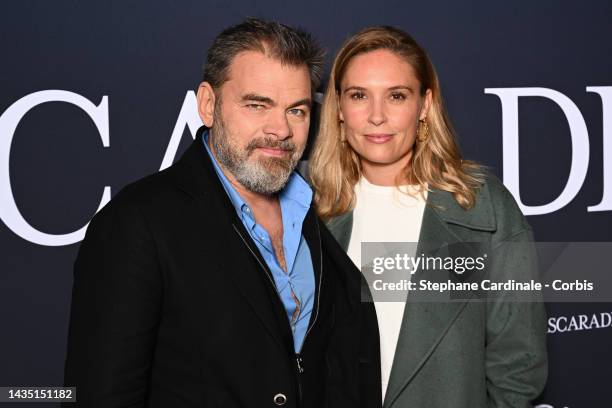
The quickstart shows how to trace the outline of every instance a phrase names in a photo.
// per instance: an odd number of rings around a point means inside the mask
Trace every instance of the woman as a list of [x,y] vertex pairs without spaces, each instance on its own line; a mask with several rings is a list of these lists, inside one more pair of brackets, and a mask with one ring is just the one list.
[[[361,242],[418,242],[418,249],[411,254],[444,255],[453,244],[479,242],[495,251],[487,271],[492,278],[502,281],[509,278],[528,279],[534,277],[534,260],[531,230],[512,197],[500,182],[475,163],[462,159],[444,106],[436,73],[425,51],[406,32],[390,27],[373,27],[361,31],[346,42],[335,58],[322,110],[318,137],[311,158],[309,172],[314,189],[317,211],[356,265],[361,268]],[[409,291],[407,299],[401,302],[376,302],[381,344],[382,393],[385,407],[526,407],[542,391],[547,375],[544,308],[541,302],[517,302],[504,295],[481,301],[416,301],[417,296]],[[416,274],[411,279],[426,279],[426,275]]]

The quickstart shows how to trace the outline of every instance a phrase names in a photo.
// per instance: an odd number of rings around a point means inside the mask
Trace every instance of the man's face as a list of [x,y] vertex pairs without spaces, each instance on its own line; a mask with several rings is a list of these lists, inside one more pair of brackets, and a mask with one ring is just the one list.
[[310,119],[311,97],[310,77],[307,66],[297,66],[285,65],[258,52],[244,52],[237,55],[230,66],[228,80],[217,90],[213,121],[210,138],[211,145],[218,160],[236,179],[242,186],[254,192],[265,194],[272,194],[282,189],[302,155],[307,139]]

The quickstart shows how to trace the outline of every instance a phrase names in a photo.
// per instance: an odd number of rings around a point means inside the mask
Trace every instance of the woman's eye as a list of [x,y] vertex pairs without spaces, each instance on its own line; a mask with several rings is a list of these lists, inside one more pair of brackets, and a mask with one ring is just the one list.
[[406,99],[406,96],[402,93],[397,92],[391,94],[391,99],[395,101],[402,101]]
[[350,98],[354,100],[360,100],[365,99],[366,96],[365,93],[361,92],[354,92],[349,95]]

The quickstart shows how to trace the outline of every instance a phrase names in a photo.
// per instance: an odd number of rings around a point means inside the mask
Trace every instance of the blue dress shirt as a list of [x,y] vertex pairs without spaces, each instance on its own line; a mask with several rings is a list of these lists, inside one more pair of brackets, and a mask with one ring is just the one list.
[[[312,199],[312,191],[308,185],[299,175],[292,173],[287,184],[279,193],[279,198],[282,216],[283,228],[283,243],[285,260],[287,272],[282,269],[275,255],[271,240],[266,230],[256,222],[252,210],[232,185],[224,174],[209,148],[208,143],[208,130],[202,136],[204,146],[211,159],[217,174],[239,217],[252,238],[270,270],[274,279],[277,291],[286,311],[293,335],[295,353],[300,353],[309,324],[314,302],[315,290],[314,272],[311,255],[308,245],[302,234],[302,225]],[[298,300],[301,306],[298,317],[294,319],[297,304],[293,297],[292,292]]]

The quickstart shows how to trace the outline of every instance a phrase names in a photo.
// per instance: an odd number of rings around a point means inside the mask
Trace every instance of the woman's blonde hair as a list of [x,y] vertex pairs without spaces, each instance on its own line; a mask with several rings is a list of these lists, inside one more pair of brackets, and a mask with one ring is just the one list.
[[344,44],[335,57],[321,111],[319,130],[309,164],[309,175],[315,191],[314,201],[319,215],[325,220],[351,210],[354,206],[354,187],[362,174],[359,157],[345,140],[339,118],[339,105],[340,85],[349,62],[357,55],[381,49],[389,50],[403,59],[411,65],[421,85],[420,92],[423,97],[430,89],[432,102],[424,124],[419,124],[419,132],[427,128],[426,140],[416,140],[410,165],[405,176],[413,184],[418,184],[422,192],[426,188],[434,188],[451,192],[459,205],[467,210],[474,205],[476,190],[482,183],[481,167],[473,162],[462,160],[452,127],[444,107],[437,75],[427,54],[407,33],[392,27],[381,26],[367,28],[352,37]]

